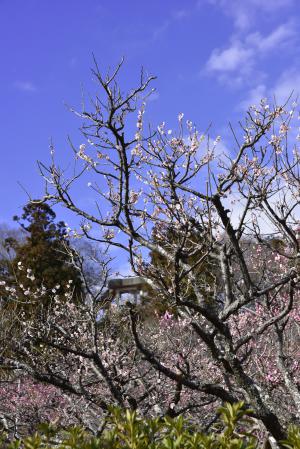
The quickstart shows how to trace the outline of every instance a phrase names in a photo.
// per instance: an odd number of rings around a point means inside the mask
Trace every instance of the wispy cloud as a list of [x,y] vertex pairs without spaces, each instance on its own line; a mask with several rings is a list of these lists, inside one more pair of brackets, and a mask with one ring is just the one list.
[[247,48],[243,43],[239,41],[235,41],[227,48],[223,50],[219,49],[214,49],[207,63],[207,70],[214,72],[230,72],[238,70],[243,70],[243,68],[248,67],[252,61],[253,55],[253,48]]
[[278,50],[288,45],[293,44],[298,35],[296,27],[293,22],[289,21],[289,22],[280,25],[273,31],[269,35],[265,36],[258,32],[253,33],[249,35],[246,40],[246,44],[251,45],[255,49],[261,53],[266,53],[275,49]]
[[283,72],[273,88],[273,93],[277,103],[281,104],[285,103],[290,96],[296,97],[300,97],[300,67],[294,67]]
[[21,91],[28,92],[35,92],[38,90],[36,85],[29,81],[23,81],[19,80],[14,82],[14,87],[19,90]]
[[160,25],[156,27],[153,31],[152,35],[152,39],[155,40],[159,38],[162,34],[166,32],[171,25],[175,22],[181,21],[189,16],[191,12],[189,10],[185,9],[179,9],[171,12],[168,18]]
[[198,0],[198,7],[206,3],[213,5],[226,15],[232,18],[236,29],[241,30],[248,30],[255,22],[257,17],[266,14],[271,15],[277,14],[280,10],[285,9],[293,4],[296,0],[224,0]]
[[258,105],[261,99],[267,97],[267,88],[265,84],[258,84],[258,85],[251,89],[250,90],[247,95],[245,99],[241,102],[240,103],[237,108],[239,110],[244,110],[242,111],[248,110],[249,106],[254,105]]
[[169,27],[171,23],[171,21],[170,20],[166,20],[165,22],[155,28],[152,33],[152,38],[153,40],[157,40]]
[[213,73],[223,82],[233,83],[237,84],[240,81],[246,82],[248,78],[252,77],[254,69],[258,67],[260,60],[267,56],[272,52],[289,47],[290,49],[294,47],[297,37],[297,32],[295,24],[291,21],[280,25],[267,35],[263,35],[259,32],[251,33],[242,38],[233,37],[229,46],[223,49],[215,48],[212,52],[206,64],[206,72]]
[[191,13],[187,10],[185,9],[181,9],[173,12],[172,15],[173,19],[178,20],[180,20],[186,18]]
[[293,100],[300,97],[300,66],[298,67],[294,67],[287,70],[282,73],[272,86],[268,86],[265,84],[259,84],[250,90],[243,101],[239,105],[238,109],[242,110],[246,110],[249,106],[254,105],[258,105],[262,98],[267,98],[270,103],[274,102],[275,100],[277,104],[284,104],[291,96]]

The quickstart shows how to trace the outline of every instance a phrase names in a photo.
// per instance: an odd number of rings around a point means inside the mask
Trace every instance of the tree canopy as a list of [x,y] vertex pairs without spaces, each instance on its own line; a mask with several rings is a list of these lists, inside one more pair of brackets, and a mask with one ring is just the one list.
[[[70,173],[61,169],[52,157],[50,166],[38,165],[48,185],[43,200],[61,204],[82,218],[81,233],[108,250],[123,250],[128,256],[133,273],[141,275],[160,300],[174,308],[151,322],[143,321],[135,305],[130,303],[121,308],[114,305],[108,310],[106,300],[99,301],[92,296],[89,302],[75,303],[69,290],[65,302],[58,299],[56,285],[50,293],[54,308],[40,327],[33,319],[21,321],[22,333],[12,341],[13,358],[0,360],[2,364],[24,372],[39,381],[46,382],[83,401],[82,416],[92,427],[95,415],[106,413],[112,403],[124,408],[139,409],[144,415],[155,414],[174,417],[184,413],[208,426],[214,419],[215,404],[243,402],[261,430],[270,434],[277,440],[285,439],[288,422],[300,423],[299,328],[300,319],[299,274],[300,245],[298,231],[300,199],[300,150],[297,138],[290,149],[288,136],[299,115],[296,104],[286,106],[270,105],[263,99],[258,106],[252,106],[237,131],[232,130],[232,147],[222,155],[218,151],[219,137],[214,140],[200,133],[192,121],[179,114],[177,130],[168,130],[164,122],[153,128],[145,122],[146,101],[149,87],[155,77],[142,77],[136,87],[124,94],[117,81],[122,62],[112,73],[103,76],[96,65],[94,72],[100,91],[95,101],[76,114],[83,118],[82,133],[86,142],[72,148],[75,156],[74,170]],[[53,216],[46,207],[34,204],[24,212],[28,230],[35,235],[46,233],[46,237],[27,239],[28,251],[16,252],[16,269],[34,282],[33,266],[37,261],[36,248],[49,248],[51,242],[62,243],[63,226],[52,227]],[[87,202],[82,208],[73,196],[72,185],[80,180],[84,181],[94,194],[96,207]],[[49,275],[49,286],[57,283],[51,272],[38,277],[42,284]],[[52,267],[54,254],[60,253],[60,243],[46,261]],[[36,270],[43,266],[42,251],[37,251],[41,258]],[[132,119],[136,120],[136,130],[132,132]],[[284,245],[273,244],[276,239],[282,240]],[[9,289],[8,295],[16,297],[17,293]],[[29,291],[28,297],[35,299]]]
[[[25,234],[24,240],[20,241],[14,238],[6,239],[6,247],[13,253],[13,257],[7,268],[6,275],[2,277],[7,280],[8,284],[16,284],[21,288],[20,292],[22,301],[25,305],[32,292],[43,287],[44,293],[36,298],[35,305],[39,303],[47,306],[49,299],[49,291],[54,291],[62,297],[68,290],[67,285],[71,283],[74,294],[74,300],[80,301],[82,292],[81,288],[82,284],[80,274],[74,263],[75,254],[72,249],[66,236],[66,227],[63,221],[55,222],[56,215],[49,205],[45,203],[33,201],[24,206],[21,217],[15,216],[14,220],[18,222]],[[35,309],[34,304],[30,309]]]

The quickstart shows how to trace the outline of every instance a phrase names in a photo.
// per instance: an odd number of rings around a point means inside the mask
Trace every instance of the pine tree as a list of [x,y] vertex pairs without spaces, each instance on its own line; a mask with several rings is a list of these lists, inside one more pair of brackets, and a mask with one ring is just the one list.
[[21,285],[23,290],[29,289],[32,291],[43,286],[51,295],[45,294],[41,300],[44,306],[49,301],[49,297],[53,295],[53,289],[62,298],[67,290],[67,284],[71,280],[74,291],[74,301],[81,301],[82,289],[80,274],[73,263],[73,253],[69,243],[66,237],[66,229],[64,221],[55,222],[56,214],[47,203],[36,202],[29,202],[23,209],[23,213],[21,217],[15,216],[14,220],[18,222],[22,228],[27,234],[25,240],[21,243],[13,239],[7,242],[11,249],[15,252],[15,256],[12,265],[10,274],[11,278],[15,277],[19,285]]

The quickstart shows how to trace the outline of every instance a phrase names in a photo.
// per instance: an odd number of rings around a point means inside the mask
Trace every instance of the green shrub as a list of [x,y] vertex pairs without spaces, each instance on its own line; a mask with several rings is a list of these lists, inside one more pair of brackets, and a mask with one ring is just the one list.
[[[259,447],[259,443],[253,432],[252,420],[248,415],[250,411],[245,409],[244,404],[241,402],[233,405],[227,404],[219,409],[219,421],[210,433],[199,432],[181,416],[175,419],[167,418],[159,418],[143,419],[135,411],[116,409],[111,409],[109,416],[105,419],[103,432],[97,437],[92,436],[81,428],[75,427],[62,431],[47,425],[40,426],[39,432],[22,440],[15,440],[1,446],[10,449],[254,449]],[[291,427],[288,434],[288,439],[281,444],[289,449],[300,449],[300,430],[295,427]]]

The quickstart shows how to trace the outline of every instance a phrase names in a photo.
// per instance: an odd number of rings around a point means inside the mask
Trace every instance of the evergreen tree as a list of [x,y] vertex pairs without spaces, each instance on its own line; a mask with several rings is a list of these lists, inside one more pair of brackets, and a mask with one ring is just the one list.
[[[74,301],[81,301],[82,286],[80,274],[73,263],[74,254],[66,237],[66,229],[64,221],[55,222],[56,214],[47,203],[34,202],[30,202],[23,209],[23,213],[21,217],[15,216],[14,220],[18,222],[27,235],[23,242],[19,242],[14,239],[10,239],[7,244],[11,250],[15,252],[15,256],[11,266],[10,277],[15,279],[25,292],[28,288],[32,291],[43,286],[47,292],[51,292],[53,297],[53,289],[61,298],[66,293],[68,281],[71,281],[74,292]],[[49,295],[44,294],[42,302],[45,305],[49,299]]]
[[[164,230],[159,232],[154,228],[152,236],[153,243],[161,246],[172,255],[172,259],[168,260],[156,251],[152,251],[150,255],[152,276],[157,276],[159,283],[163,282],[168,289],[177,280],[175,275],[178,270],[175,254],[177,252],[177,259],[196,267],[193,270],[196,276],[199,291],[202,293],[207,302],[213,301],[215,290],[218,285],[218,278],[220,278],[220,268],[216,262],[216,259],[209,255],[202,260],[202,256],[208,249],[209,243],[205,243],[201,233],[202,229],[195,230],[191,230],[187,233],[176,230],[171,226],[167,226]],[[175,313],[176,305],[173,300],[169,301],[165,298],[161,298],[149,288],[148,289],[145,304],[147,310],[147,305],[153,312],[153,308],[161,315],[167,310]],[[188,279],[187,275],[178,282],[178,294],[185,299],[192,301],[196,300],[194,291]],[[164,273],[168,273],[168,276],[163,276]]]

